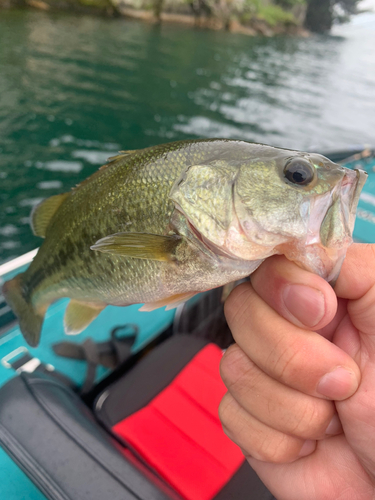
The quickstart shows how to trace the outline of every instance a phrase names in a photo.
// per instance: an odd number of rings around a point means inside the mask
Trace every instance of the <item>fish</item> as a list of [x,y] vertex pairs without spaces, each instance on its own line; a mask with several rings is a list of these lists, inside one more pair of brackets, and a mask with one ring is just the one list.
[[38,345],[45,314],[50,304],[64,296],[70,299],[65,312],[64,325],[66,334],[76,334],[84,330],[107,305],[123,306],[144,304],[140,309],[148,311],[161,307],[173,308],[200,292],[219,287],[251,275],[264,260],[275,254],[282,254],[298,265],[330,281],[337,277],[348,247],[351,243],[357,204],[367,174],[360,170],[351,170],[338,165],[319,154],[284,149],[237,140],[218,139],[180,141],[131,151],[123,151],[108,160],[104,166],[70,191],[50,197],[34,208],[30,218],[33,232],[44,240],[28,269],[3,285],[3,295],[19,320],[20,328],[28,344],[34,346]]

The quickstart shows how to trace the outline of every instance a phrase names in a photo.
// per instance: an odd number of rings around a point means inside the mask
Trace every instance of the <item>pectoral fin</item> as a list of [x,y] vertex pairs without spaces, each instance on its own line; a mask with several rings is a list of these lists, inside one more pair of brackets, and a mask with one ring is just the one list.
[[161,261],[170,261],[175,260],[174,253],[182,238],[176,235],[168,236],[164,236],[152,234],[140,233],[117,233],[98,240],[90,249],[116,255],[120,255],[128,257]]
[[144,304],[138,311],[149,312],[162,307],[166,306],[166,310],[170,310],[175,308],[182,304],[198,293],[196,292],[190,292],[186,293],[178,294],[157,301]]
[[31,214],[31,224],[33,232],[36,236],[45,237],[46,231],[51,219],[65,199],[71,194],[69,192],[56,195],[48,198],[43,201],[34,208]]
[[74,300],[71,300],[68,305],[65,312],[64,321],[64,327],[66,335],[75,335],[81,333],[99,314],[106,306],[106,304],[101,304],[87,303]]

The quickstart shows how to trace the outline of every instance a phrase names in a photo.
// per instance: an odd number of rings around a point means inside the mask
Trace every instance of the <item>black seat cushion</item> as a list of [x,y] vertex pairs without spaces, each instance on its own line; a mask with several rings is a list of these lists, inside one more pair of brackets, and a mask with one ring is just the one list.
[[72,390],[46,375],[23,373],[11,380],[0,389],[0,444],[49,499],[58,500],[147,500],[165,500],[179,497],[155,477],[152,482],[145,475],[141,464],[135,465],[126,460],[111,437],[100,427],[89,410]]

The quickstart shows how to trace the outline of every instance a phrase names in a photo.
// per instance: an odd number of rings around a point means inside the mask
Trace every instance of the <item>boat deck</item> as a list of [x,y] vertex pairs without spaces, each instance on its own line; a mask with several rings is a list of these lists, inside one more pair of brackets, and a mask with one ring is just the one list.
[[[36,348],[31,348],[26,345],[17,323],[0,336],[0,386],[18,373],[8,365],[9,361],[14,361],[28,351],[32,357],[36,358],[45,364],[51,365],[57,370],[67,375],[80,386],[85,379],[87,365],[86,361],[72,360],[55,355],[51,345],[62,340],[80,343],[90,337],[97,342],[108,340],[113,328],[130,323],[138,326],[139,332],[131,350],[136,353],[155,338],[172,323],[175,311],[167,311],[160,309],[150,312],[139,312],[139,305],[131,306],[124,308],[109,306],[95,319],[85,331],[76,336],[65,336],[63,328],[63,316],[68,300],[64,298],[49,307],[43,327],[40,345]],[[46,500],[46,498],[40,491],[0,447],[0,472],[1,498],[6,499],[39,500]],[[100,366],[97,371],[97,381],[104,377],[108,370]],[[14,273],[12,272],[0,277],[0,289],[2,282],[11,278]]]

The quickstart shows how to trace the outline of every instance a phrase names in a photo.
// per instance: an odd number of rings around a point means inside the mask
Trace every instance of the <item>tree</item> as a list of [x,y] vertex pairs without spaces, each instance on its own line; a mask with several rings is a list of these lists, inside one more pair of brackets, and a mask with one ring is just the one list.
[[320,33],[329,31],[335,21],[342,22],[348,19],[349,15],[357,13],[357,5],[360,0],[307,0],[307,8],[304,26],[309,30],[315,32],[320,32]]

